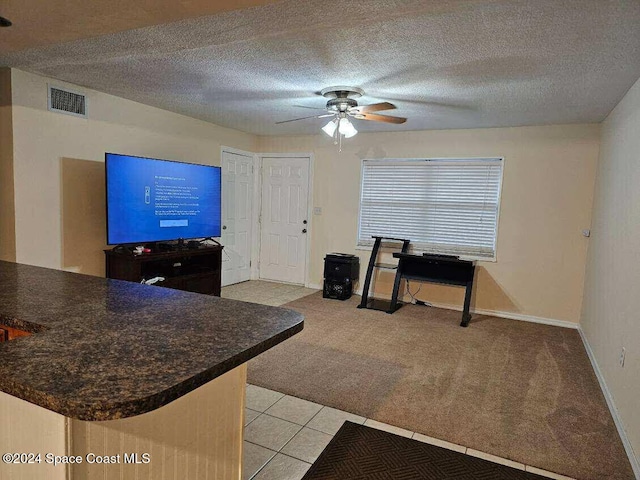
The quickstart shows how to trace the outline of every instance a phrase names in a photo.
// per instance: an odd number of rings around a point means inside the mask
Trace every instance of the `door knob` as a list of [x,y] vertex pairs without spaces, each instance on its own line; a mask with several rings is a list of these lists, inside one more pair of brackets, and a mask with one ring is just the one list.
[[223,230],[226,230],[227,228],[226,224],[225,226],[222,227]]
[[307,233],[307,229],[306,228],[302,230],[302,233]]

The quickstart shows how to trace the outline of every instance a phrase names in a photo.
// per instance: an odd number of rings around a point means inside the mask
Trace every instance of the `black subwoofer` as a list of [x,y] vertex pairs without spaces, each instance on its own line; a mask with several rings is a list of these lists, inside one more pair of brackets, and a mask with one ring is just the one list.
[[337,253],[326,254],[325,260],[324,272],[323,297],[344,300],[350,298],[353,292],[353,284],[358,281],[359,273],[359,259],[356,255]]

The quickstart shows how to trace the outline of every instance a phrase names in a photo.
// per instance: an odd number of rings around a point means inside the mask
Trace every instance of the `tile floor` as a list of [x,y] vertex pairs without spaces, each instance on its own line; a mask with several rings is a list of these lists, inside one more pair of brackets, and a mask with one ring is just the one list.
[[261,280],[252,280],[228,286],[222,288],[221,297],[226,298],[274,306],[279,306],[305,296],[309,295],[319,290],[307,288],[300,285],[270,282]]
[[[253,385],[247,385],[246,397],[243,470],[243,480],[300,480],[344,422],[348,420],[448,449],[558,480],[574,480],[569,477],[560,475],[428,436],[294,397]],[[260,280],[246,282],[222,288],[222,297],[278,306],[318,291],[300,286],[270,282]]]

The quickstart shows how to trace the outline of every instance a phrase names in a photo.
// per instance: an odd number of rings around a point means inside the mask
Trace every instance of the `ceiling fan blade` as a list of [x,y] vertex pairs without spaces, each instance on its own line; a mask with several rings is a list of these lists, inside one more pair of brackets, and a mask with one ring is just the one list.
[[368,113],[385,110],[396,109],[396,106],[388,102],[383,102],[369,105],[365,105],[352,108],[349,110],[355,113]]
[[325,114],[323,115],[316,115],[304,117],[293,119],[283,121],[275,122],[277,124],[281,124],[296,121],[313,118],[322,118],[334,116],[334,114]]
[[358,114],[353,117],[359,119],[383,122],[388,123],[401,124],[405,123],[407,119],[402,117],[398,117],[385,115],[373,114]]
[[326,111],[326,108],[313,107],[300,105],[294,105],[295,107],[302,108],[318,110]]

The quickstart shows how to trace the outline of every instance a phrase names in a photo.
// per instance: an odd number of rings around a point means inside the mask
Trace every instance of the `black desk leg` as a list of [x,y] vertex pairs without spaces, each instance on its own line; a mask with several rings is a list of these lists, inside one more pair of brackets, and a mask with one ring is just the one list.
[[464,327],[468,327],[471,317],[470,313],[469,313],[471,297],[472,293],[473,281],[469,281],[471,282],[467,282],[465,296],[463,311],[462,316],[462,321],[460,326]]
[[381,243],[381,237],[377,237],[375,241],[371,254],[368,266],[362,293],[361,299],[361,303],[356,308],[368,308],[368,302],[369,290],[378,253]]
[[400,285],[402,277],[400,264],[397,268],[394,284],[390,305],[389,309],[386,313],[392,314],[397,310],[397,306],[399,290]]

